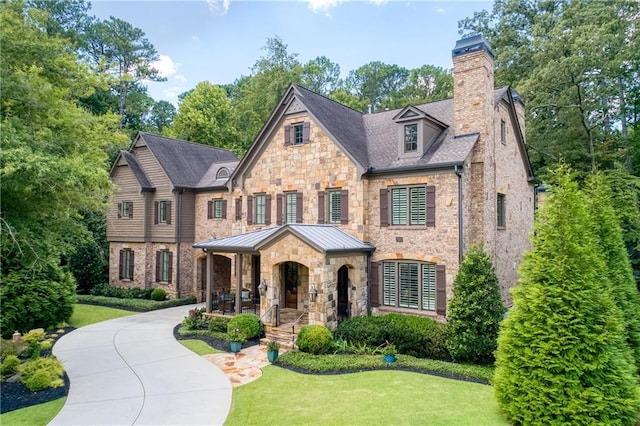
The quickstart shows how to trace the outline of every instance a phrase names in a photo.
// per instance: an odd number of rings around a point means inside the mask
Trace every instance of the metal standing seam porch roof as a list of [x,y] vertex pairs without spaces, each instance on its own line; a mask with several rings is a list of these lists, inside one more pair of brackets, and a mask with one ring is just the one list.
[[242,253],[250,252],[254,253],[275,240],[287,234],[292,234],[315,249],[326,254],[334,254],[360,252],[372,252],[376,248],[370,243],[364,242],[337,227],[330,225],[290,224],[273,227],[237,235],[196,243],[192,247],[206,249],[215,252]]

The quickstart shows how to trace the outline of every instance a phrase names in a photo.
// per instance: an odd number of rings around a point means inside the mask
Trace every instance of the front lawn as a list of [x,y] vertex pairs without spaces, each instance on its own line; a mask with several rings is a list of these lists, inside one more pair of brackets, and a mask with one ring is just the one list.
[[66,396],[46,403],[36,405],[18,410],[13,411],[0,415],[0,425],[25,426],[39,426],[48,424],[56,415],[61,410],[66,400]]
[[73,309],[73,313],[68,322],[71,327],[78,328],[107,320],[135,314],[136,312],[113,308],[100,306],[81,304],[74,304]]
[[426,424],[433,425],[504,425],[508,424],[500,414],[493,395],[493,388],[485,385],[402,371],[368,371],[359,373],[330,375],[310,375],[298,373],[272,366],[266,366],[260,379],[234,389],[231,411],[224,425],[262,425],[266,424],[293,425],[303,424],[396,425]]

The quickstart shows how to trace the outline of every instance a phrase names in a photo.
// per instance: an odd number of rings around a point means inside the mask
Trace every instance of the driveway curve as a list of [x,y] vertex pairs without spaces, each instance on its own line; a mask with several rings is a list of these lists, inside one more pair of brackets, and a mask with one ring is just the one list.
[[164,309],[105,321],[80,328],[59,339],[54,346],[53,353],[63,363],[70,380],[70,390],[64,407],[49,425],[222,425],[230,410],[232,394],[232,386],[226,375],[213,364],[182,346],[173,336],[173,329],[195,305]]

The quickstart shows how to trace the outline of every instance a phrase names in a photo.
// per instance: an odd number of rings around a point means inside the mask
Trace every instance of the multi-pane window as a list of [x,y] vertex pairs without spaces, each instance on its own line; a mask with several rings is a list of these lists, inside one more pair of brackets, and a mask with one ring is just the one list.
[[156,281],[163,282],[171,282],[172,268],[172,253],[167,250],[162,250],[157,252],[156,261],[157,261],[156,270]]
[[161,223],[167,223],[168,219],[168,205],[167,201],[161,201],[159,202],[158,221]]
[[404,126],[404,152],[406,153],[413,152],[417,151],[418,141],[418,129],[417,124],[409,124]]
[[293,132],[293,144],[302,144],[304,141],[304,132],[303,125],[301,122],[300,124],[296,124],[292,126]]
[[436,311],[436,275],[435,264],[420,262],[412,262],[394,261],[394,262],[382,262],[382,301],[383,305],[405,308],[432,311]]
[[122,201],[124,202],[118,204],[118,217],[121,218],[128,218],[132,217],[132,205],[133,203],[129,201]]
[[284,223],[296,223],[297,215],[297,209],[296,211],[297,205],[297,193],[285,193],[285,213],[284,217],[285,219]]
[[266,224],[266,195],[255,195],[255,224]]
[[506,220],[505,199],[505,195],[503,194],[499,194],[498,192],[497,197],[497,226],[500,227],[505,227],[506,225]]
[[213,218],[222,218],[223,216],[223,200],[214,200],[213,203]]
[[120,250],[119,271],[119,278],[122,279],[132,280],[134,271],[134,254],[133,250],[129,249]]
[[341,223],[342,216],[341,197],[341,191],[331,191],[327,193],[329,198],[328,209],[328,223]]
[[423,186],[413,187],[391,188],[391,225],[425,225],[426,221],[426,188]]

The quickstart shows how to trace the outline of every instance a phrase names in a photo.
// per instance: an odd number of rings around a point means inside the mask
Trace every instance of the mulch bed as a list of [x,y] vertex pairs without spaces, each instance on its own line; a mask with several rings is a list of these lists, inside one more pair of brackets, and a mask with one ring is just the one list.
[[[0,394],[0,413],[4,413],[31,406],[52,401],[68,395],[70,384],[68,376],[65,372],[63,377],[64,385],[57,388],[50,388],[36,392],[32,392],[23,384],[19,382],[12,383],[4,381],[1,382],[2,391]],[[47,337],[54,341],[67,334],[76,328],[70,327],[63,327],[64,333],[59,333],[55,330],[47,333]],[[41,356],[51,356],[51,350],[46,351],[41,351]]]

